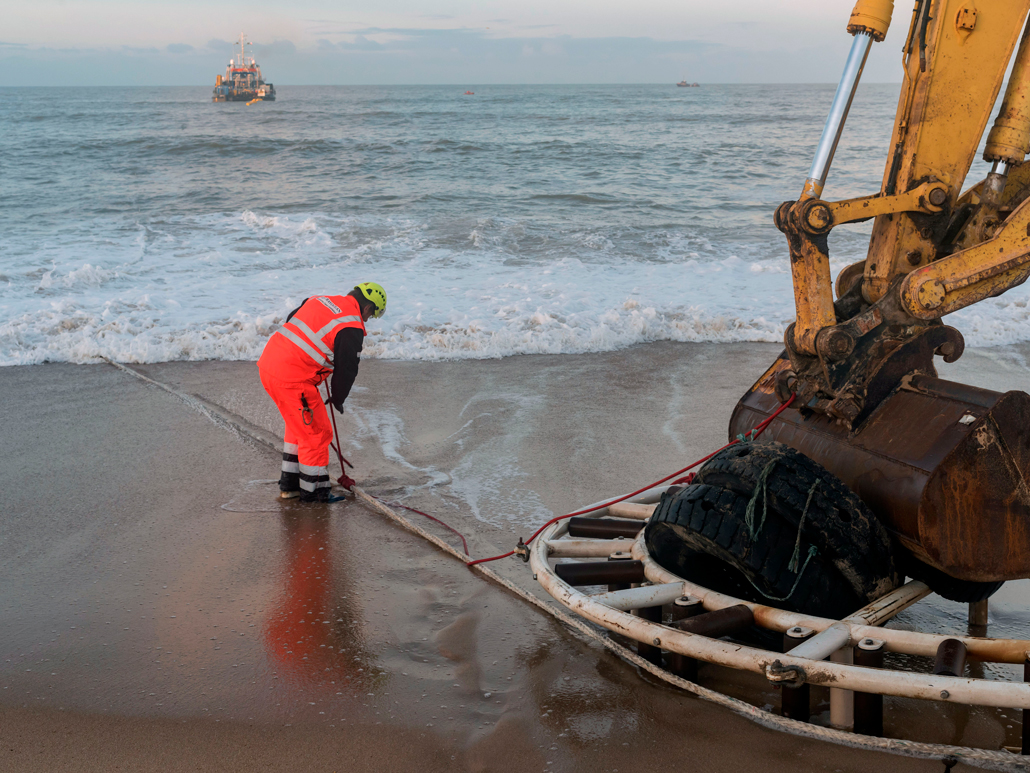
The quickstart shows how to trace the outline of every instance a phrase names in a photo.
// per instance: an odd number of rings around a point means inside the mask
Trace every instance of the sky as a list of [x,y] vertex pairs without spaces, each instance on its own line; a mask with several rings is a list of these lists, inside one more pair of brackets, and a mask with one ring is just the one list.
[[[279,84],[450,84],[471,86],[500,83],[662,83],[684,79],[706,83],[836,83],[852,39],[845,29],[854,0],[435,0],[378,0],[374,3],[345,0],[293,0],[289,2],[206,0],[0,0],[0,86],[208,85],[223,71],[241,31],[246,33],[266,80]],[[887,41],[873,46],[863,81],[896,83],[901,81],[900,47],[906,33],[909,15],[899,3]]]

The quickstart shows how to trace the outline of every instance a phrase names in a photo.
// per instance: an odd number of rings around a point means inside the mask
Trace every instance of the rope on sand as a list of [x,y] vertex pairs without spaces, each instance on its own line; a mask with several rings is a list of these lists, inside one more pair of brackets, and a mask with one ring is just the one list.
[[[649,662],[578,618],[528,592],[481,563],[469,567],[561,622],[586,639],[597,643],[621,658],[667,683],[731,710],[765,727],[819,740],[831,742],[854,748],[888,752],[904,756],[942,760],[952,759],[982,768],[1003,771],[1030,771],[1030,763],[1011,753],[862,735],[779,716],[748,703],[706,688],[677,676]],[[362,490],[357,485],[352,489],[357,499],[464,563],[467,559],[457,550]]]
[[[554,605],[548,603],[482,564],[475,564],[468,567],[563,623],[583,639],[595,642],[619,657],[667,683],[715,704],[725,707],[766,728],[858,749],[886,752],[909,757],[942,760],[948,768],[958,762],[986,769],[1002,771],[1030,771],[1030,761],[1008,752],[861,735],[779,716],[748,703],[706,688],[677,676],[651,663],[586,623]],[[111,365],[175,396],[191,407],[234,434],[248,438],[277,452],[281,449],[265,431],[246,426],[246,422],[230,418],[225,411],[146,376],[133,369],[104,358]],[[357,486],[352,489],[356,499],[465,564],[468,558],[438,537],[430,533]]]
[[142,381],[158,388],[172,395],[181,401],[188,407],[200,414],[216,425],[241,439],[247,439],[272,449],[278,453],[282,451],[278,444],[278,439],[264,429],[254,426],[242,418],[196,395],[188,394],[149,377],[139,371],[101,355],[99,359],[103,360],[108,364]]

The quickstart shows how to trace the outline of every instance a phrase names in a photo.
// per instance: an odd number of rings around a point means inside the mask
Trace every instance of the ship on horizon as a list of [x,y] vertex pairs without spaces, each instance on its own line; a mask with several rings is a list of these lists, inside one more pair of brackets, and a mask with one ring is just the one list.
[[217,76],[212,101],[216,102],[237,101],[249,102],[254,101],[275,101],[275,85],[263,81],[260,68],[252,55],[247,55],[246,46],[251,45],[242,32],[239,41],[239,50],[228,63],[225,74]]
[[695,82],[688,82],[684,80],[677,83],[676,86],[681,87],[699,87],[699,83]]

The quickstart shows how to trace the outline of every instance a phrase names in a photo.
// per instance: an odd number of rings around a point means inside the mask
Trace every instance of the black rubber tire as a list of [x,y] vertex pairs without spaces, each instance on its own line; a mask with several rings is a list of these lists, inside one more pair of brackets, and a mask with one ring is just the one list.
[[[673,498],[662,502],[644,532],[649,551],[659,564],[680,576],[714,590],[745,599],[805,613],[834,618],[845,616],[864,604],[843,577],[817,555],[805,568],[801,582],[787,567],[794,549],[797,526],[775,516],[768,518],[757,541],[751,542],[745,520],[745,513],[749,499],[732,491],[704,484],[693,484]],[[807,557],[807,541],[802,545]]]
[[936,593],[946,599],[957,602],[975,602],[985,600],[994,594],[1004,585],[1004,581],[992,582],[979,582],[962,580],[949,576],[938,569],[928,565],[909,555],[899,563],[906,574],[925,583]]
[[[794,611],[833,618],[844,617],[897,586],[900,579],[894,565],[889,535],[858,498],[824,468],[781,443],[735,445],[709,460],[692,485],[672,495],[664,495],[644,533],[648,548],[657,563],[686,579],[724,593]],[[757,539],[752,542],[744,516],[761,474],[774,461],[765,482],[767,514]],[[819,480],[801,527],[800,578],[789,566],[810,489]],[[755,511],[759,519],[763,501],[760,494]],[[817,549],[805,567],[810,545]]]
[[815,461],[785,444],[775,442],[737,443],[714,456],[699,472],[695,482],[718,486],[752,498],[763,471],[773,465],[755,507],[762,507],[764,496],[768,496],[768,512],[778,511],[796,527],[814,484],[818,482],[806,515],[804,535],[824,555],[833,557],[838,570],[846,577],[857,594],[871,601],[899,586],[900,577],[895,560],[897,549],[887,530],[860,498],[839,479]]

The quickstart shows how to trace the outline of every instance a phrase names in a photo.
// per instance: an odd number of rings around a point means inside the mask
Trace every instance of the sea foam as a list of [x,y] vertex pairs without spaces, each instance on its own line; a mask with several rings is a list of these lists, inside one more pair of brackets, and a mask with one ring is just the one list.
[[[53,361],[90,362],[100,356],[137,363],[177,360],[253,360],[289,311],[312,293],[345,293],[357,282],[374,279],[388,288],[388,314],[368,324],[366,357],[424,360],[606,351],[651,341],[779,341],[793,317],[793,295],[785,248],[775,234],[766,241],[674,225],[627,236],[622,228],[597,226],[579,228],[499,218],[444,222],[395,217],[247,212],[133,222],[93,220],[65,230],[49,241],[41,267],[37,255],[22,255],[6,272],[0,287],[0,365]],[[1020,288],[950,317],[972,346],[1006,344],[1030,338],[1030,293]],[[837,271],[862,252],[864,235],[840,241],[832,268]]]

